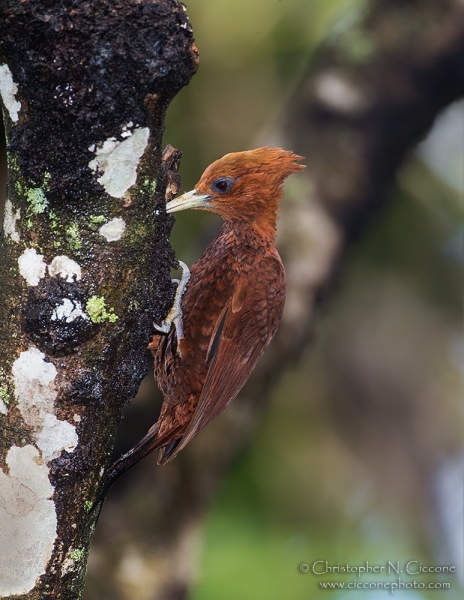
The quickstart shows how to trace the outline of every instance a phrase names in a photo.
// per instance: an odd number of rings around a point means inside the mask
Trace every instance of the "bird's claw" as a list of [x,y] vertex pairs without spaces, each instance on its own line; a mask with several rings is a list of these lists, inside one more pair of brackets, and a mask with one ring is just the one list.
[[[179,315],[179,309],[182,316],[182,312],[178,304],[177,299],[177,295],[179,288],[180,280],[176,279],[172,279],[171,282],[178,284],[175,297],[174,302],[167,316],[160,325],[153,323],[154,326],[157,331],[167,334],[170,331],[172,324]],[[182,296],[182,292],[180,296]]]
[[182,298],[189,280],[190,278],[190,271],[187,265],[183,262],[179,260],[179,264],[182,269],[182,276],[180,280],[173,280],[174,282],[178,282],[177,288],[173,304],[167,316],[160,325],[153,323],[156,330],[162,333],[169,333],[173,322],[174,323],[178,340],[182,339],[184,336],[181,304]]

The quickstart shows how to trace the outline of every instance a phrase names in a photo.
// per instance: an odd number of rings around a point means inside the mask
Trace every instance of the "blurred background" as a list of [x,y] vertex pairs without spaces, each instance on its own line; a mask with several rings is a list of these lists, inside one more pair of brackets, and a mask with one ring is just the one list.
[[[116,485],[103,510],[90,557],[85,600],[171,600],[370,599],[390,598],[389,590],[321,590],[320,582],[397,581],[397,575],[312,574],[313,562],[356,566],[415,561],[424,565],[455,565],[456,574],[399,574],[403,582],[450,583],[446,599],[463,598],[463,367],[462,308],[464,157],[464,102],[457,99],[439,113],[425,139],[406,153],[379,206],[360,215],[357,236],[343,234],[343,220],[322,215],[324,194],[308,158],[308,172],[290,178],[283,201],[279,243],[289,276],[289,295],[282,333],[243,395],[171,464],[158,469],[155,455],[146,459]],[[360,34],[369,5],[362,0],[198,0],[186,4],[200,54],[200,68],[189,86],[175,98],[168,112],[165,140],[184,152],[181,171],[184,190],[192,189],[206,166],[224,153],[279,143],[296,152],[287,116],[305,85],[314,63],[334,45],[343,46],[361,71],[372,56],[371,40]],[[178,257],[189,264],[196,260],[221,226],[214,214],[189,212],[178,216],[171,239]],[[132,447],[156,419],[161,400],[150,376],[125,414],[115,455]],[[442,597],[442,591],[399,589],[393,597],[411,600]],[[349,91],[336,83],[324,89],[335,104],[350,103]],[[299,282],[307,277],[317,289],[303,298]],[[339,165],[330,167],[335,189]],[[330,294],[318,300],[330,280]],[[300,572],[300,564],[309,564],[309,573]],[[1,190],[5,188],[6,173],[3,165]],[[422,2],[403,2],[416,8]],[[298,349],[289,350],[297,337]],[[348,142],[347,155],[355,153]]]

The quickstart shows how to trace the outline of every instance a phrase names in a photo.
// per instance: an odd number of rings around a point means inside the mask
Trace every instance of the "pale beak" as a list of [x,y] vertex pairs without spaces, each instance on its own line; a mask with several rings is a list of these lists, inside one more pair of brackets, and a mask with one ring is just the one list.
[[172,200],[166,204],[166,213],[172,213],[188,209],[204,209],[211,208],[214,206],[209,201],[211,196],[204,194],[199,194],[196,190],[192,190]]

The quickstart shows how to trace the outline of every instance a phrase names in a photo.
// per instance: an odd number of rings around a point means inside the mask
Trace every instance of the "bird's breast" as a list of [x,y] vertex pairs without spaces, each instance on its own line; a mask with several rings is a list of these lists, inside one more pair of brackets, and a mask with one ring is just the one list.
[[[267,346],[267,334],[272,337],[279,320],[285,295],[285,276],[283,266],[275,248],[250,244],[227,231],[214,240],[200,259],[191,268],[191,277],[182,299],[184,339],[178,342],[174,328],[159,345],[155,355],[155,370],[164,395],[175,402],[183,402],[182,397],[200,394],[208,373],[208,354],[211,350],[211,341],[226,307],[236,314],[240,311],[244,303],[252,298],[254,317],[250,313],[250,328],[260,325],[260,316],[268,313],[271,306],[272,321],[263,326],[263,333],[257,334],[257,343]],[[177,350],[180,343],[181,356]]]

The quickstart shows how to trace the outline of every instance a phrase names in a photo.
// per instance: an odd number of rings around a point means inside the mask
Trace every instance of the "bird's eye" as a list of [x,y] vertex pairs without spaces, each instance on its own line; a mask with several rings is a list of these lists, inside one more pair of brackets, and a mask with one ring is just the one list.
[[231,188],[235,180],[231,178],[226,177],[222,177],[217,179],[212,183],[211,189],[216,192],[218,192],[221,194],[227,193]]

